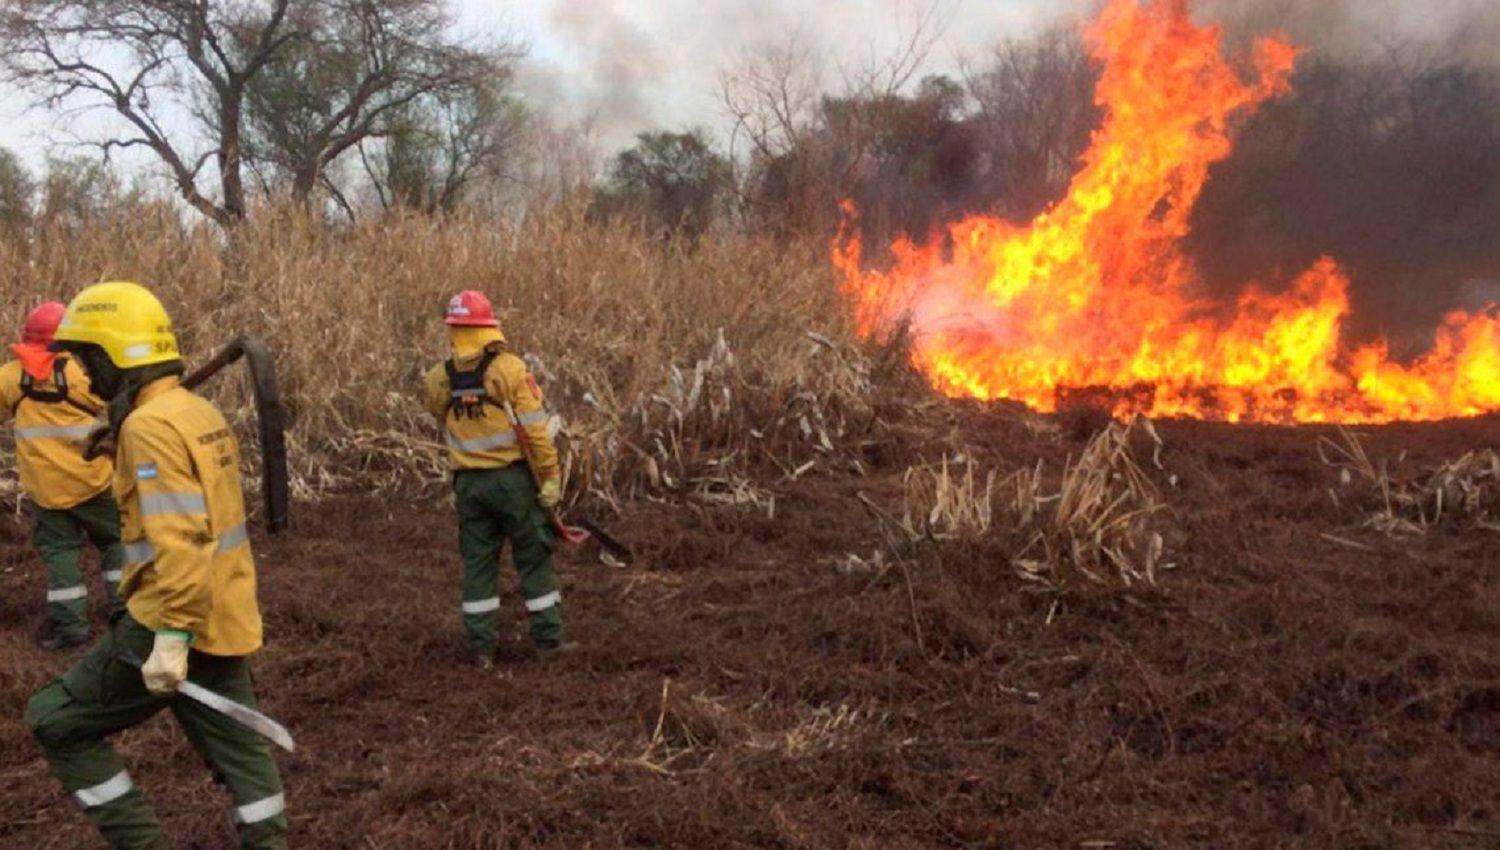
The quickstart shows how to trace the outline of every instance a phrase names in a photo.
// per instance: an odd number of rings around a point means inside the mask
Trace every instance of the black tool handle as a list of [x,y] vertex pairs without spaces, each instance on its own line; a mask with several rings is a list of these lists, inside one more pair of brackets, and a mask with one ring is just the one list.
[[[289,528],[290,496],[284,410],[281,404],[272,356],[266,346],[257,338],[245,336],[238,338],[215,354],[210,360],[183,378],[182,387],[191,390],[198,388],[226,368],[242,359],[247,359],[255,399],[258,433],[261,445],[263,494],[268,529],[274,534]],[[91,436],[83,454],[89,460],[114,451],[112,432],[107,427],[96,430]]]

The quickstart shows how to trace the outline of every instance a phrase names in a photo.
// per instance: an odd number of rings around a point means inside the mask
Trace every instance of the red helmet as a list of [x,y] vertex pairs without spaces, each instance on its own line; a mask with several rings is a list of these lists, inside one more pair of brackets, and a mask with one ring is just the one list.
[[459,327],[487,327],[498,328],[499,324],[496,318],[490,301],[482,293],[471,290],[465,290],[454,296],[450,301],[445,311],[445,325]]
[[49,345],[53,342],[54,335],[64,316],[66,305],[58,302],[45,302],[32,310],[27,316],[23,331],[23,343]]

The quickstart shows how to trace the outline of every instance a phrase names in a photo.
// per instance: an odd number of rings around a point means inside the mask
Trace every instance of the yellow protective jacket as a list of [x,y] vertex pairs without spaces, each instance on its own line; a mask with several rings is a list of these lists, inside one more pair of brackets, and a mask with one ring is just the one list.
[[127,563],[119,591],[133,617],[152,630],[173,629],[191,633],[195,650],[218,656],[244,656],[257,650],[262,644],[262,623],[256,597],[256,575],[246,527],[237,440],[223,416],[211,403],[182,387],[176,377],[157,380],[140,390],[135,407],[120,427],[115,493],[120,505]]
[[[82,453],[90,432],[104,424],[98,417],[104,411],[105,403],[88,392],[89,380],[81,367],[69,358],[59,356],[71,404],[65,401],[45,402],[27,398],[23,392],[23,379],[26,373],[20,361],[10,361],[0,368],[0,419],[14,415],[16,448],[21,484],[28,497],[43,509],[67,510],[91,499],[108,488],[113,470],[112,461],[107,457],[85,462]],[[34,389],[44,392],[55,392],[59,389],[51,377],[33,380]]]
[[[443,424],[451,463],[456,470],[498,468],[520,461],[529,461],[538,479],[560,477],[559,462],[540,388],[523,360],[506,349],[498,332],[491,332],[492,338],[481,347],[462,345],[460,337],[455,337],[454,367],[461,372],[476,369],[488,349],[497,352],[484,377],[484,390],[493,403],[478,404],[475,417],[460,416],[452,408],[452,392],[445,364],[438,364],[425,377],[425,399],[427,410]],[[525,434],[528,446],[525,451],[502,405],[505,400],[509,401]]]

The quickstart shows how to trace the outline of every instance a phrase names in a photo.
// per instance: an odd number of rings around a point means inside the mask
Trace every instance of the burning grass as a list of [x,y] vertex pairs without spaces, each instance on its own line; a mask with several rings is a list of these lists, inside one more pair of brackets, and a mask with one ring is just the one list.
[[1113,413],[1269,422],[1390,422],[1474,416],[1500,409],[1500,315],[1494,307],[1477,313],[1453,312],[1433,331],[1431,351],[1413,363],[1399,363],[1383,340],[1357,344],[1344,332],[1352,317],[1351,279],[1331,257],[1268,290],[1248,282],[1236,297],[1204,302],[1202,276],[1182,247],[1209,174],[1234,151],[1233,129],[1268,100],[1287,94],[1299,50],[1279,36],[1260,39],[1243,61],[1226,55],[1218,28],[1196,24],[1190,3],[1108,0],[1083,35],[1100,73],[1094,96],[1103,116],[1064,196],[1027,223],[978,214],[955,218],[922,243],[903,236],[884,249],[867,252],[853,204],[831,254],[864,335],[880,335],[894,322],[911,324],[914,360],[934,387],[952,397],[1018,400],[1042,411],[1054,411],[1073,393],[1108,398]]

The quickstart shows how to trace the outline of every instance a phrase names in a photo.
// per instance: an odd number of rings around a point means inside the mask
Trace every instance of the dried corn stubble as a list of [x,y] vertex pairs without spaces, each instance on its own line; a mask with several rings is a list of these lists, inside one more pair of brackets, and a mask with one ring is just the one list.
[[1082,581],[1099,586],[1155,585],[1160,571],[1173,565],[1164,563],[1165,545],[1163,534],[1166,506],[1159,491],[1136,460],[1136,445],[1149,447],[1152,463],[1160,469],[1163,444],[1151,421],[1139,417],[1128,425],[1112,422],[1094,436],[1077,459],[1069,459],[1056,480],[1042,462],[998,480],[996,472],[981,473],[972,463],[952,464],[946,459],[937,466],[912,467],[904,476],[905,513],[899,527],[908,540],[975,541],[997,533],[1013,535],[1017,543],[1012,563],[1021,578],[1057,594]]
[[955,472],[945,457],[939,467],[912,467],[903,476],[906,509],[903,519],[904,530],[914,538],[929,536],[936,539],[953,540],[977,539],[989,533],[994,522],[995,496],[997,477],[993,470],[979,476],[973,463],[962,463],[962,472]]
[[[1161,442],[1149,420],[1138,418],[1130,424],[1111,423],[1088,443],[1081,455],[1066,464],[1056,493],[1045,492],[1042,466],[1016,474],[1005,491],[1010,497],[1009,511],[1015,518],[1025,544],[1012,562],[1020,576],[1050,592],[1062,592],[1081,580],[1100,586],[1156,585],[1159,571],[1165,569],[1162,527],[1166,506],[1157,489],[1136,460],[1131,446],[1133,434],[1142,433],[1160,452]],[[1159,453],[1152,456],[1159,466]]]
[[1445,463],[1432,470],[1419,485],[1418,491],[1423,515],[1430,516],[1433,524],[1443,521],[1446,516],[1456,516],[1487,530],[1500,532],[1500,453],[1491,449],[1477,452],[1469,452],[1457,460]]
[[743,358],[733,352],[722,328],[707,353],[690,366],[668,364],[661,385],[627,400],[613,393],[608,404],[599,401],[605,395],[579,386],[583,422],[569,428],[570,442],[590,490],[612,500],[677,492],[707,503],[769,505],[770,495],[753,483],[750,473],[759,464],[770,463],[796,478],[821,462],[832,462],[857,421],[868,419],[870,384],[863,355],[850,344],[835,345],[820,335],[780,352],[757,351]]
[[1423,535],[1446,521],[1500,533],[1500,454],[1492,449],[1468,452],[1461,457],[1415,473],[1399,474],[1405,454],[1393,463],[1371,459],[1358,433],[1340,427],[1337,440],[1321,436],[1316,446],[1322,463],[1339,471],[1339,487],[1329,489],[1330,497],[1336,505],[1351,503],[1363,506],[1362,525],[1386,535]]

